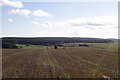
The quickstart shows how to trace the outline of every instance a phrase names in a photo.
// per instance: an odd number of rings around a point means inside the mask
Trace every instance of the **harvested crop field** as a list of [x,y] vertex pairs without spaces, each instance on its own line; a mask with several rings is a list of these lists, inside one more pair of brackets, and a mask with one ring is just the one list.
[[106,75],[110,77],[117,78],[118,76],[118,54],[117,50],[103,49],[99,48],[83,47],[80,48],[76,47],[70,47],[65,49],[61,48],[55,49],[51,48],[45,49],[47,48],[33,49],[3,49],[2,56],[2,77],[5,78],[103,78],[104,75]]

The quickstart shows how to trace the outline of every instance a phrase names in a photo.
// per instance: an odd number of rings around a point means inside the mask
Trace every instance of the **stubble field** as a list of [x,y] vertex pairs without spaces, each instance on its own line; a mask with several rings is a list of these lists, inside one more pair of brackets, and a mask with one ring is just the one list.
[[118,51],[116,50],[105,49],[89,47],[70,47],[65,49],[61,48],[55,49],[51,48],[45,49],[47,48],[33,49],[3,49],[2,56],[2,77],[5,78],[103,78],[104,75],[115,78],[118,77]]

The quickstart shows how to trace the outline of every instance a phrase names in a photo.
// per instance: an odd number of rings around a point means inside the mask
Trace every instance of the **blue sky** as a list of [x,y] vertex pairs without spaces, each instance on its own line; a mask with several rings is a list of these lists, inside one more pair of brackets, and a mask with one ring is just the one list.
[[2,19],[3,23],[2,30],[2,36],[9,36],[16,37],[14,36],[21,37],[85,37],[104,38],[118,38],[117,16],[118,12],[118,4],[115,2],[21,2],[17,3],[9,1],[10,0],[5,0],[1,6],[2,8]]

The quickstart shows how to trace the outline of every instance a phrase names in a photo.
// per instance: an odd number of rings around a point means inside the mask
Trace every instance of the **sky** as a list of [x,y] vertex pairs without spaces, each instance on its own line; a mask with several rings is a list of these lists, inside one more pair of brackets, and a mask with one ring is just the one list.
[[2,35],[4,37],[81,37],[100,38],[118,38],[118,3],[116,2],[24,2],[8,0],[0,0],[1,1],[0,5],[0,9],[2,6],[2,16],[1,15],[0,18],[2,17]]

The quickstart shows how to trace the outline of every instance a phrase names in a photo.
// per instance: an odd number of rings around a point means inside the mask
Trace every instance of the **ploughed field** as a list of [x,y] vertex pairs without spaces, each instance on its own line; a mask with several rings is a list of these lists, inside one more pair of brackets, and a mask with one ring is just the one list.
[[106,75],[110,77],[118,77],[118,54],[117,50],[103,49],[99,48],[85,47],[69,47],[65,49],[61,48],[55,49],[51,48],[45,49],[47,48],[31,49],[3,49],[2,56],[2,77],[5,78],[103,78],[104,75]]

